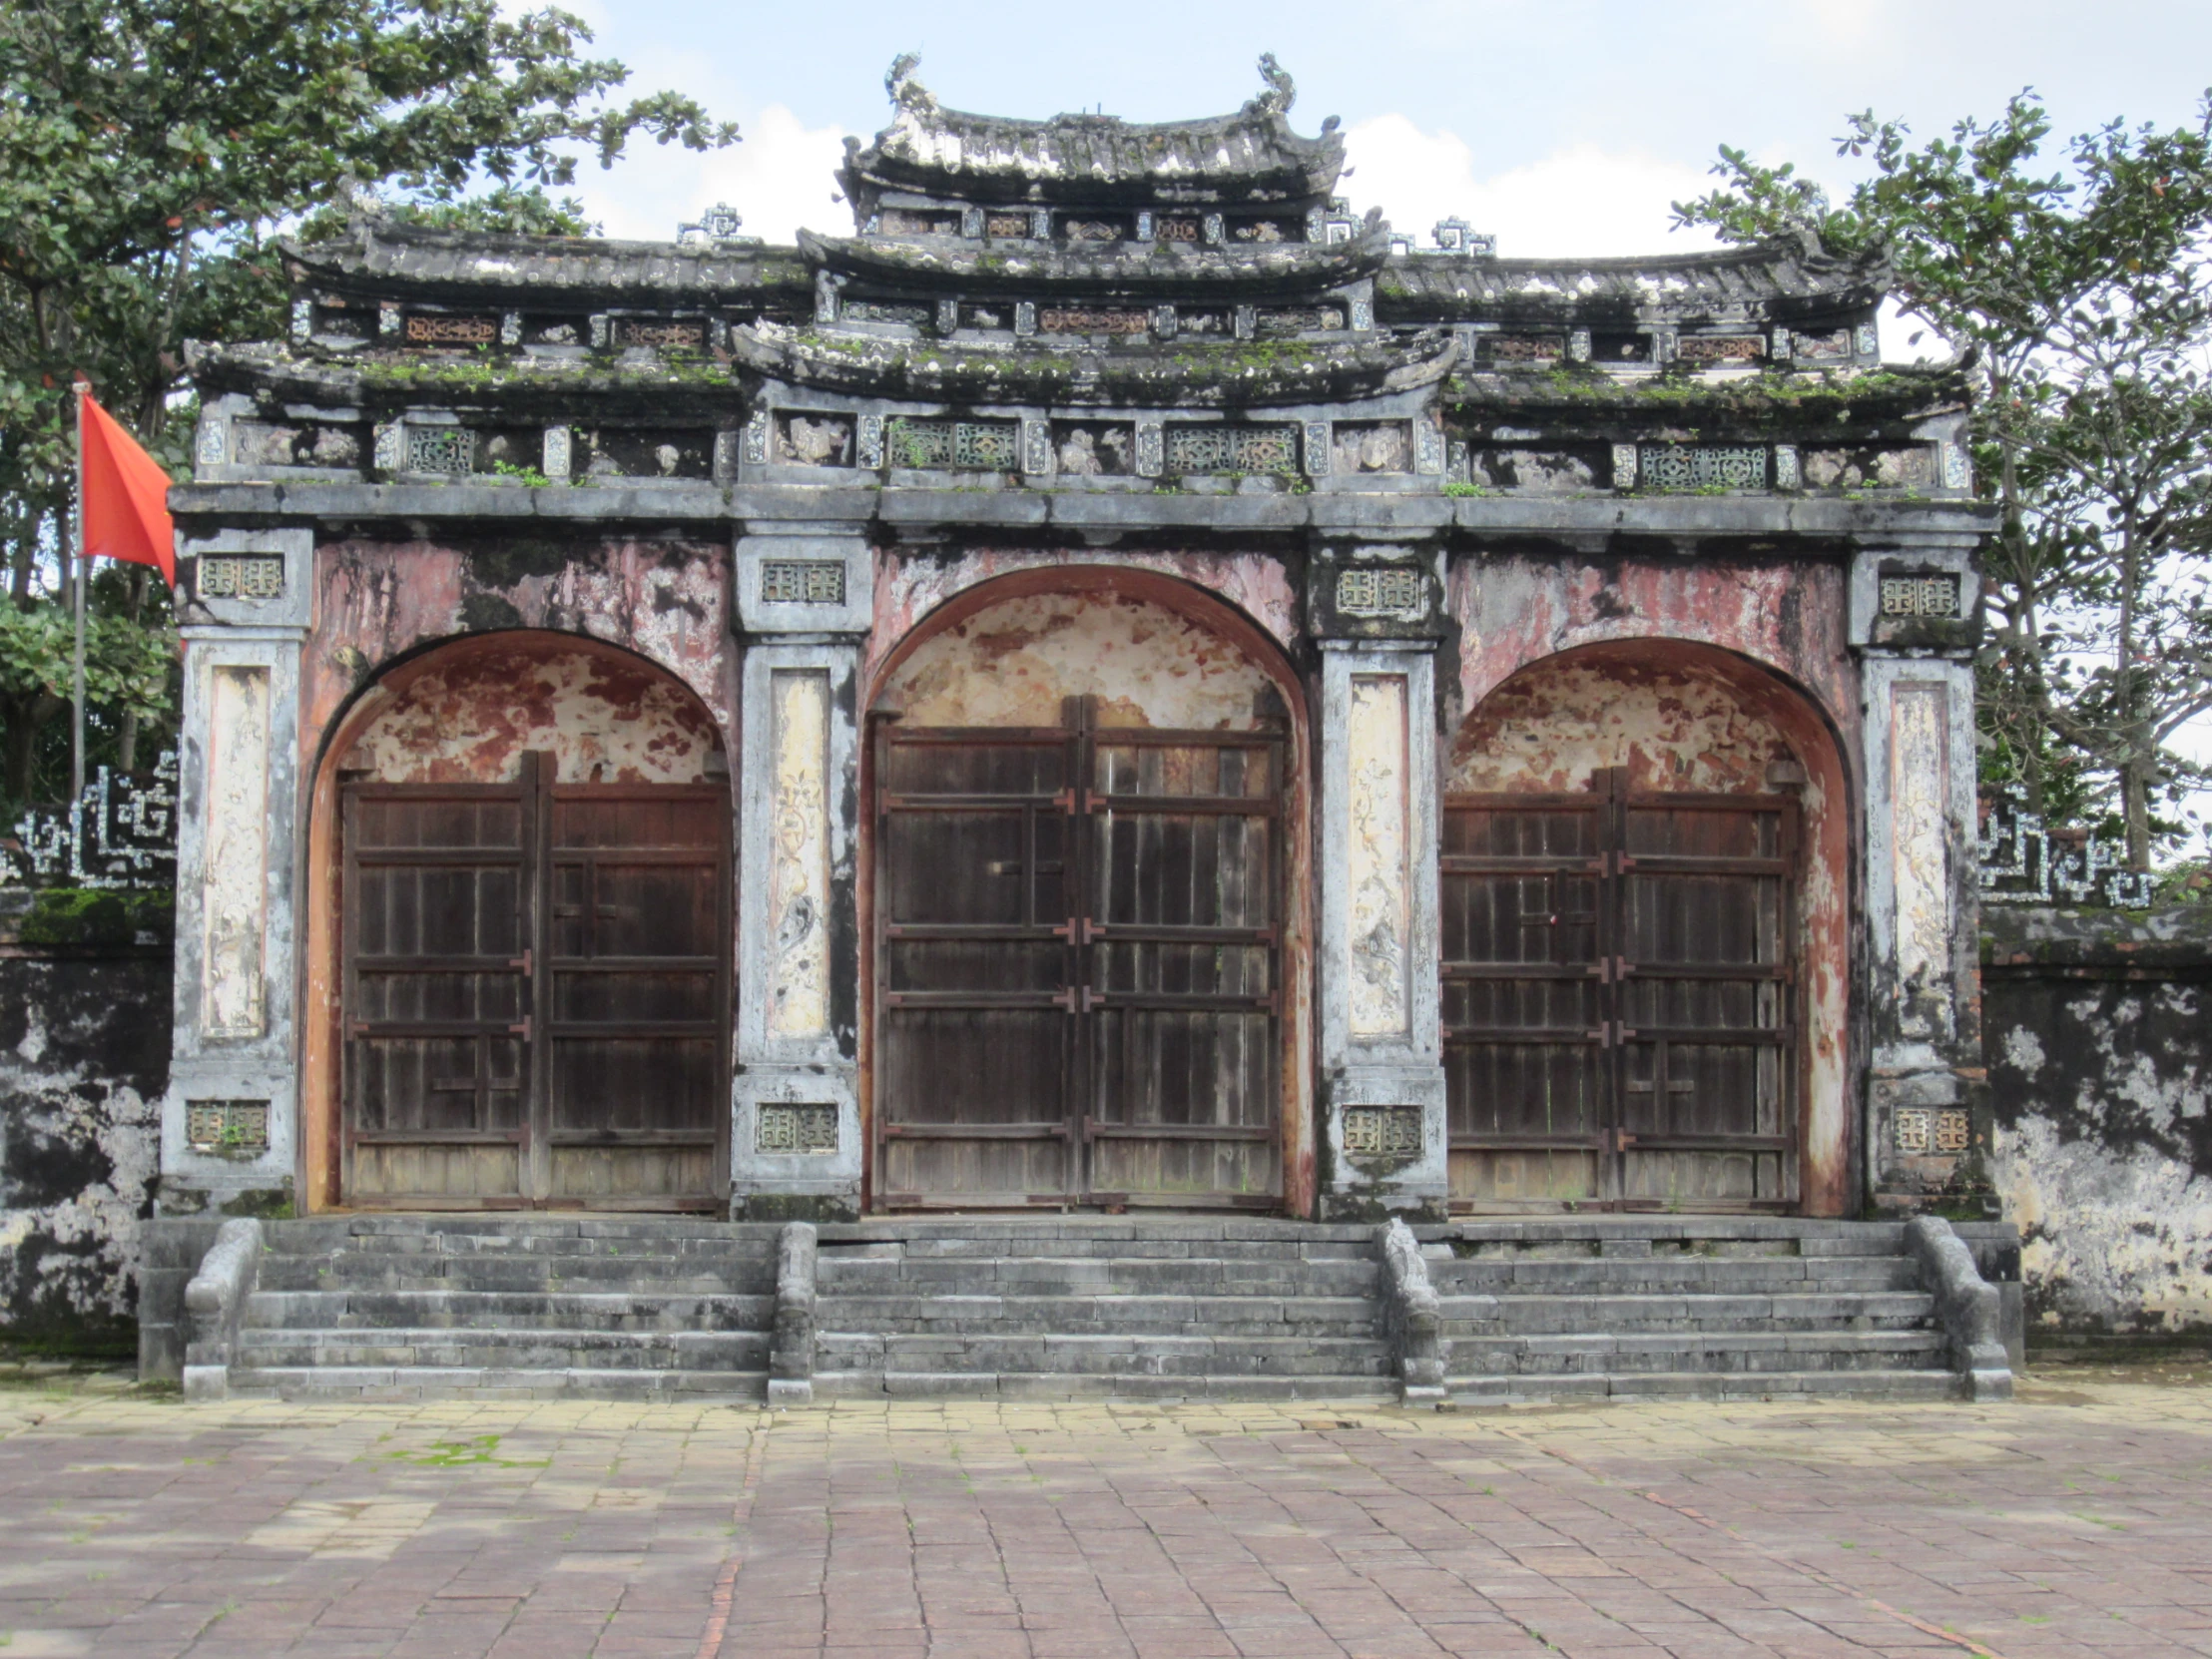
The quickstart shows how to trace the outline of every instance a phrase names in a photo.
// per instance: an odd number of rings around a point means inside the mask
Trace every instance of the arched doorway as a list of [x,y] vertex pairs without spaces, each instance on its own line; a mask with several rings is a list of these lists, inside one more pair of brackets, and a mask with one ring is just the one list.
[[714,721],[693,693],[664,671],[618,648],[561,634],[517,632],[454,641],[390,670],[347,716],[324,765],[334,779],[338,1044],[335,1197],[351,1207],[717,1209],[725,1202],[727,1160],[730,861],[728,773]]
[[874,678],[869,754],[872,1202],[880,1208],[1034,1205],[1277,1208],[1302,1201],[1311,1176],[1303,1050],[1306,923],[1303,697],[1287,663],[1259,630],[1210,596],[1178,582],[1123,570],[1055,569],[1002,578],[949,602],[904,641]]
[[1442,996],[1453,1203],[1463,1209],[1841,1210],[1847,1183],[1848,799],[1840,754],[1814,705],[1774,676],[1727,652],[1668,640],[1586,646],[1530,665],[1493,690],[1461,725],[1447,767],[1442,857]]

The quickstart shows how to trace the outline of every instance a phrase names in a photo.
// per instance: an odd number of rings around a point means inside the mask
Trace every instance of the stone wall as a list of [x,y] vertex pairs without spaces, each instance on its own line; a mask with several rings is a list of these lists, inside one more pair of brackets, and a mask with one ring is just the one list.
[[169,894],[63,889],[34,892],[0,890],[0,1342],[76,1352],[131,1348],[142,1227],[151,1210],[158,1167],[160,1103],[168,1081],[172,970]]
[[2147,912],[1990,905],[1983,910],[1984,1025],[1993,1115],[1988,1173],[2006,1216],[2021,1228],[2029,1333],[2174,1333],[2212,1330],[2212,1032],[2205,993],[2212,978],[2212,905]]

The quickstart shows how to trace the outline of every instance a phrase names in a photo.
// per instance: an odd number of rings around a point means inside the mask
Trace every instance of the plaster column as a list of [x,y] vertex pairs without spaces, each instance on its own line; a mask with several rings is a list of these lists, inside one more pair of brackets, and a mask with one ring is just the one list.
[[735,562],[736,614],[749,640],[743,672],[739,860],[739,940],[732,1140],[732,1217],[747,1220],[834,1220],[857,1216],[862,1167],[856,1072],[859,949],[856,931],[857,700],[861,650],[871,619],[873,561],[857,526],[802,524],[776,527],[740,539]]
[[1417,628],[1430,613],[1438,587],[1433,560],[1395,547],[1317,557],[1311,613],[1320,628],[1361,637],[1322,637],[1321,816],[1317,849],[1320,900],[1319,1025],[1323,1109],[1320,1127],[1320,1208],[1324,1219],[1370,1219],[1393,1212],[1442,1217],[1446,1198],[1446,1123],[1439,1012],[1438,788],[1433,637],[1393,637],[1368,624],[1369,574],[1383,569],[1404,573],[1399,624]]
[[1976,767],[1973,666],[1977,586],[1970,543],[1933,541],[1861,552],[1853,566],[1852,640],[1861,657],[1866,787],[1866,908],[1871,1056],[1866,1138],[1869,1186],[1878,1203],[1910,1206],[1943,1190],[1987,1140],[1979,1014]]
[[161,1213],[272,1214],[294,1202],[298,1135],[297,916],[301,848],[298,787],[300,651],[311,623],[312,531],[302,528],[180,539],[184,653],[171,1084],[162,1108]]

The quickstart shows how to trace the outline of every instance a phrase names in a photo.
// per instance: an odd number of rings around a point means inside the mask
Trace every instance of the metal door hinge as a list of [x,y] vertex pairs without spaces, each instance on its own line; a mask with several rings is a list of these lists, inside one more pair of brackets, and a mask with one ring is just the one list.
[[518,970],[527,977],[533,973],[534,952],[532,948],[526,948],[521,956],[509,960],[507,966]]
[[525,1042],[531,1041],[533,1026],[533,1018],[526,1015],[521,1022],[508,1025],[509,1034],[519,1035]]
[[1072,918],[1066,923],[1052,925],[1051,931],[1057,937],[1079,945],[1087,945],[1103,935],[1104,929],[1087,916]]
[[1065,988],[1054,995],[1053,1004],[1068,1014],[1087,1013],[1104,1001],[1089,986]]

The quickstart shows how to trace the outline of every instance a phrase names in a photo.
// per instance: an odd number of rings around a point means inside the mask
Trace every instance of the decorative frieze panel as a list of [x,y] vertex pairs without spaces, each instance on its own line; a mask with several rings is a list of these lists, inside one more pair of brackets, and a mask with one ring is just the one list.
[[1768,487],[1768,454],[1764,446],[1728,445],[1644,445],[1638,455],[1638,476],[1644,486],[1669,492],[1705,489],[1758,490]]
[[1047,306],[1039,309],[1037,314],[1039,331],[1048,334],[1103,334],[1134,335],[1146,333],[1151,325],[1151,312],[1137,308],[1077,307]]
[[845,601],[845,566],[842,560],[788,560],[768,559],[761,564],[760,599],[766,604],[842,605]]
[[497,342],[500,336],[500,319],[496,316],[435,313],[413,313],[405,316],[401,336],[405,343],[412,346],[466,346],[487,345]]
[[1156,218],[1154,224],[1154,241],[1186,245],[1196,245],[1205,240],[1205,229],[1199,217],[1164,215]]
[[1367,473],[1401,473],[1413,470],[1407,423],[1400,421],[1375,422],[1335,422],[1330,446],[1332,451],[1331,470],[1340,476]]
[[1357,616],[1387,616],[1421,612],[1425,606],[1425,583],[1423,571],[1413,567],[1356,566],[1339,573],[1336,592],[1336,606],[1341,613]]
[[863,413],[857,419],[857,465],[863,469],[878,469],[884,464],[884,417],[876,413]]
[[1953,1156],[1965,1153],[1970,1147],[1970,1115],[1964,1108],[1904,1107],[1897,1110],[1894,1121],[1894,1136],[1897,1152],[1911,1156]]
[[1987,806],[1977,847],[1977,886],[1982,903],[2095,904],[2129,908],[2147,907],[2154,898],[2154,873],[2127,868],[2124,850],[2092,834],[2062,841],[2048,831],[2041,816],[2028,810],[2026,788],[2015,785],[2001,788]]
[[1109,422],[1062,422],[1051,428],[1052,465],[1045,469],[1076,477],[1127,475],[1137,470],[1134,461],[1135,432],[1129,425]]
[[12,836],[0,841],[0,887],[58,885],[105,889],[173,887],[177,854],[178,762],[174,751],[164,752],[151,776],[137,777],[97,768],[83,795],[66,810],[34,809],[17,820]]
[[756,1152],[774,1155],[834,1155],[838,1150],[838,1107],[831,1103],[783,1103],[763,1101],[756,1109]]
[[1298,470],[1298,427],[1286,424],[1222,425],[1173,425],[1166,429],[1165,470],[1171,473],[1212,474],[1289,474]]
[[1139,421],[1135,427],[1136,450],[1136,473],[1142,476],[1158,476],[1164,469],[1165,444],[1163,423],[1156,421]]
[[818,670],[774,672],[771,682],[774,799],[771,831],[768,919],[773,930],[774,960],[766,1027],[771,1038],[815,1038],[829,1031],[829,917],[830,877],[828,770],[829,724],[829,677]]
[[195,561],[194,590],[199,598],[269,599],[282,596],[284,582],[284,560],[281,555],[243,555],[203,554]]
[[1346,1154],[1355,1157],[1417,1157],[1423,1151],[1423,1113],[1419,1106],[1347,1106],[1343,1110],[1343,1143]]
[[545,427],[543,434],[541,470],[549,479],[565,479],[571,476],[573,461],[573,436],[571,428],[565,425]]
[[1845,328],[1814,333],[1794,332],[1791,337],[1792,354],[1796,360],[1810,362],[1837,362],[1849,360],[1853,354],[1854,335],[1851,329]]
[[1567,353],[1567,336],[1556,334],[1499,332],[1476,335],[1478,354],[1483,361],[1502,364],[1535,364],[1555,362]]
[[1676,337],[1675,359],[1682,363],[1701,366],[1760,361],[1766,356],[1767,343],[1763,335],[1754,334],[1712,335],[1683,334]]
[[1333,464],[1333,423],[1326,419],[1315,419],[1304,422],[1303,428],[1305,472],[1310,476],[1321,477],[1330,475]]
[[1012,421],[971,421],[898,417],[885,423],[886,460],[892,467],[981,471],[1013,471],[1019,468],[1019,423]]
[[1639,459],[1637,446],[1633,444],[1613,444],[1611,448],[1612,474],[1613,488],[1622,490],[1635,488],[1638,482],[1639,470]]
[[186,1102],[186,1140],[193,1152],[218,1156],[257,1157],[269,1150],[270,1104],[267,1100],[191,1099]]
[[935,315],[933,307],[927,304],[872,300],[847,300],[842,301],[838,319],[851,322],[866,322],[898,324],[920,327],[930,323]]
[[468,429],[456,426],[418,426],[410,424],[404,428],[404,471],[459,476],[475,471],[475,434]]
[[1783,490],[1794,490],[1800,488],[1802,483],[1799,449],[1794,445],[1777,445],[1774,450],[1774,487]]
[[615,343],[621,346],[697,350],[706,346],[708,325],[701,319],[626,318],[615,318],[613,332]]
[[792,412],[780,415],[776,433],[776,459],[782,463],[815,466],[850,466],[853,459],[853,425],[851,417],[836,413],[809,414]]
[[742,446],[745,461],[750,464],[763,464],[767,461],[771,419],[770,410],[761,407],[752,413],[744,430]]
[[1959,579],[1954,573],[1884,576],[1880,579],[1880,609],[1884,617],[1912,619],[1955,619],[1960,611]]
[[1413,427],[1415,446],[1415,470],[1422,475],[1441,475],[1445,469],[1446,459],[1445,435],[1439,418],[1433,411],[1416,418]]

